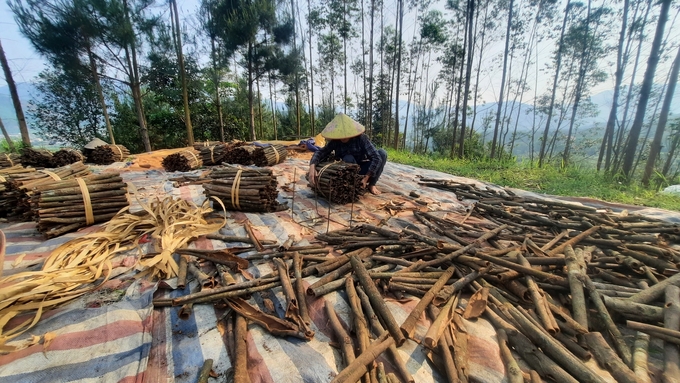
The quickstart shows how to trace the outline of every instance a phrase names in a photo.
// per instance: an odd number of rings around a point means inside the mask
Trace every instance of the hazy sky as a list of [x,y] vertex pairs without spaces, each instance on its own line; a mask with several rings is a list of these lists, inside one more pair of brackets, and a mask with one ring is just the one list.
[[[0,38],[11,68],[15,82],[24,82],[31,81],[44,68],[45,62],[33,49],[30,43],[21,35],[15,22],[11,11],[4,0],[0,0]],[[500,69],[480,78],[479,87],[484,102],[495,101],[500,81]],[[201,0],[178,0],[179,12],[184,26],[188,28],[195,28],[197,24],[194,14]],[[500,62],[490,60],[502,53],[503,43],[498,43],[486,52],[485,66],[500,67]],[[609,75],[609,79],[592,90],[592,94],[612,88],[613,84],[613,65],[603,64]],[[539,69],[549,62],[555,42],[546,43],[539,56]],[[414,19],[412,14],[404,16],[405,43],[412,39]],[[678,9],[671,9],[671,17],[667,26],[667,30],[675,32],[676,37],[678,28],[674,28],[678,13]],[[663,81],[670,66],[669,64],[660,66],[657,72],[657,82]],[[393,24],[394,16],[394,8],[386,5],[385,12],[386,23]],[[539,91],[548,89],[551,81],[545,80],[538,83]],[[159,9],[167,10],[166,0],[157,0]],[[306,1],[300,1],[301,14],[306,15]],[[646,65],[646,55],[639,60],[642,68]],[[652,14],[658,15],[659,6],[652,8]],[[0,87],[5,86],[4,76],[0,76]],[[615,52],[605,61],[614,62]],[[648,52],[651,42],[647,42],[643,52]],[[350,85],[356,80],[352,77],[347,80]],[[641,75],[644,70],[640,70],[637,81],[641,81]],[[438,2],[437,7],[443,9],[442,2]],[[675,44],[679,39],[669,39]],[[674,56],[676,48],[671,48]],[[533,78],[530,72],[529,78]],[[625,84],[630,80],[624,80]],[[535,65],[533,71],[537,70]]]

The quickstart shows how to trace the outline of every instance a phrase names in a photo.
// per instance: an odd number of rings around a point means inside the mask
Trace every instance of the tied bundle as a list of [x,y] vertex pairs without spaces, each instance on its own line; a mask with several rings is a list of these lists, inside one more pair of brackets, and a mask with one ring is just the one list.
[[34,220],[38,222],[38,231],[44,234],[48,238],[52,238],[85,226],[110,220],[123,208],[129,206],[127,195],[127,186],[118,173],[105,173],[103,174],[86,176],[59,182],[53,182],[37,187],[30,200]]
[[20,162],[25,166],[32,166],[37,167],[48,168],[53,167],[52,163],[53,155],[51,152],[45,149],[35,149],[27,147],[22,149],[22,153],[20,157]]
[[212,146],[216,146],[222,143],[219,141],[211,141],[205,140],[207,141],[198,141],[193,144],[193,148],[198,151],[200,151],[204,148],[206,148]]
[[286,148],[283,145],[273,144],[266,146],[257,148],[253,154],[253,159],[254,165],[259,167],[272,166],[278,164],[282,162],[286,159],[288,153]]
[[360,169],[359,165],[342,162],[333,162],[331,163],[322,163],[317,165],[318,175],[315,184],[310,186],[316,194],[333,203],[345,204],[358,201],[359,197],[365,194],[366,190],[361,183],[362,176],[358,174]]
[[202,160],[191,150],[183,150],[183,151],[166,156],[161,163],[166,171],[171,172],[177,171],[184,172],[192,170],[201,167],[203,164]]
[[229,144],[219,143],[218,144],[200,148],[200,156],[202,161],[204,165],[217,165],[221,164],[229,148]]
[[242,169],[233,167],[214,168],[211,173],[212,182],[203,185],[207,198],[216,197],[223,202],[228,210],[259,212],[272,212],[285,210],[288,206],[279,204],[277,200],[278,195],[276,178],[270,169]]
[[95,164],[100,165],[107,165],[111,164],[115,162],[121,162],[130,155],[129,150],[125,147],[121,145],[101,145],[92,150],[88,157],[88,161]]
[[5,203],[8,209],[7,216],[14,219],[29,221],[33,218],[30,201],[35,192],[48,187],[56,182],[87,176],[91,172],[81,161],[73,164],[55,169],[49,170],[39,170],[33,173],[25,174],[24,173],[10,176],[6,185],[6,192],[2,195],[3,203]]
[[54,153],[52,163],[54,167],[59,167],[64,166],[81,161],[81,162],[85,160],[85,158],[81,152],[75,149],[69,148],[64,148]]
[[0,153],[0,168],[11,168],[21,164],[20,155],[15,153]]
[[7,168],[0,169],[0,217],[6,217],[11,208],[10,200],[7,190],[10,177],[17,177],[19,178],[29,176],[37,170],[33,168],[24,168],[20,164]]
[[248,165],[253,165],[253,155],[257,147],[251,145],[247,145],[241,142],[242,143],[236,143],[228,149],[224,157],[223,162],[231,164]]

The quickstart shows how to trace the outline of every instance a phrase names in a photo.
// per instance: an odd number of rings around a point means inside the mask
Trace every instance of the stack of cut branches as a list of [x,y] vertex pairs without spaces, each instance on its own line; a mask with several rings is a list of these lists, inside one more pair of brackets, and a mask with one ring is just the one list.
[[205,148],[218,145],[223,143],[219,141],[211,141],[205,140],[207,141],[195,141],[193,145],[193,148],[198,151],[200,151],[204,148]]
[[95,164],[100,165],[108,165],[115,162],[121,162],[130,155],[129,150],[125,147],[121,145],[101,145],[92,150],[88,157],[88,161]]
[[243,143],[238,143],[228,149],[223,159],[224,163],[232,164],[249,165],[253,165],[253,155],[257,147]]
[[0,153],[0,168],[8,168],[13,167],[17,165],[21,165],[20,157],[22,157],[18,154],[14,153]]
[[49,238],[55,237],[82,227],[110,220],[120,210],[129,205],[127,197],[127,186],[118,173],[107,173],[94,175],[36,186],[30,200],[34,220],[38,222],[38,230]]
[[166,156],[161,163],[166,171],[171,172],[177,171],[184,172],[199,168],[203,165],[202,161],[193,150],[183,150],[183,151]]
[[264,147],[259,147],[254,151],[253,155],[253,159],[254,165],[259,167],[272,166],[278,164],[282,162],[286,159],[287,155],[287,150],[285,146],[276,144],[272,144]]
[[219,143],[218,144],[200,148],[200,156],[203,164],[207,166],[218,165],[222,163],[223,159],[229,148],[229,144]]
[[209,183],[204,184],[205,193],[208,198],[215,197],[220,199],[228,210],[250,211],[257,212],[271,212],[285,210],[288,206],[279,204],[277,200],[278,194],[276,178],[270,169],[242,169],[234,167],[222,167],[213,169],[210,175],[213,180]]
[[14,203],[14,199],[10,198],[10,193],[7,192],[7,188],[11,177],[19,178],[29,176],[35,172],[36,168],[24,168],[20,164],[7,168],[0,169],[0,217],[6,217],[12,207],[11,203]]
[[32,166],[42,168],[48,168],[53,167],[52,162],[53,158],[53,154],[49,150],[43,149],[35,149],[28,147],[22,149],[22,153],[20,158],[20,162],[25,166]]
[[6,185],[6,190],[2,197],[8,209],[8,218],[25,221],[29,221],[33,218],[31,208],[30,199],[35,193],[39,189],[63,180],[67,180],[86,176],[90,174],[89,169],[81,161],[73,164],[55,169],[49,170],[41,170],[27,174],[11,175]]
[[322,163],[317,165],[318,175],[315,184],[310,186],[316,194],[331,202],[335,203],[344,204],[357,201],[366,191],[361,182],[362,176],[359,175],[360,165],[341,162],[333,162],[331,163]]
[[52,163],[54,167],[59,167],[64,166],[81,161],[85,161],[85,158],[81,152],[75,149],[69,148],[64,148],[54,153]]

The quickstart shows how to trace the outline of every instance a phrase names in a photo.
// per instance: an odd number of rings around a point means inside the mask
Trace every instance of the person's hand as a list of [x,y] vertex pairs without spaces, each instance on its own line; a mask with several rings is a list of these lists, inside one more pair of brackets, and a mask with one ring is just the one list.
[[367,187],[370,177],[367,175],[362,178],[361,183],[363,188],[367,188]]
[[317,176],[314,163],[311,166],[310,164],[308,175],[308,181],[310,185],[316,185],[316,178]]

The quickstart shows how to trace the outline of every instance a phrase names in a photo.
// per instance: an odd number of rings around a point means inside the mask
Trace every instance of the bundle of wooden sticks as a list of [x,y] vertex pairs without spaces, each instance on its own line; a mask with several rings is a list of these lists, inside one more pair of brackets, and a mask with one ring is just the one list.
[[162,164],[165,170],[169,172],[179,171],[184,172],[199,168],[199,167],[203,166],[203,162],[199,156],[192,150],[187,149],[177,153],[172,154],[167,156],[163,159]]
[[53,167],[52,163],[53,155],[49,150],[43,149],[35,149],[28,147],[22,149],[22,153],[20,158],[20,162],[25,166],[31,166],[43,168],[48,168]]
[[85,158],[81,152],[75,149],[69,148],[64,148],[54,153],[52,160],[52,167],[59,167],[68,165],[77,162],[81,161],[85,161]]
[[20,155],[15,153],[1,153],[0,156],[0,168],[8,168],[13,167],[17,165],[21,165]]
[[255,166],[261,167],[272,166],[278,164],[282,162],[286,159],[287,155],[287,149],[282,145],[274,144],[270,145],[256,148],[253,154],[252,158]]
[[55,237],[82,227],[110,220],[118,211],[129,205],[127,197],[127,186],[118,173],[104,173],[58,182],[52,182],[35,187],[30,202],[34,220],[38,222],[38,230],[49,238]]
[[317,166],[318,176],[315,183],[309,185],[316,194],[331,202],[335,203],[344,204],[357,201],[366,191],[361,182],[362,176],[359,175],[360,165],[341,162],[333,162],[331,163],[322,163]]
[[221,167],[212,170],[211,175],[212,181],[204,185],[205,193],[208,198],[215,197],[220,199],[228,210],[250,211],[257,212],[271,212],[285,210],[288,206],[279,204],[277,200],[278,194],[276,178],[270,169],[242,169],[234,167]]
[[216,143],[218,144],[200,148],[200,156],[202,161],[204,165],[208,166],[217,165],[221,164],[223,160],[225,155],[229,148],[229,144],[220,143]]
[[207,141],[198,141],[194,142],[193,147],[195,150],[200,151],[204,148],[210,147],[211,146],[215,146],[221,144],[221,142],[219,141],[211,141],[205,140]]
[[11,175],[5,184],[6,190],[0,197],[0,201],[3,201],[7,207],[7,217],[16,220],[29,221],[33,218],[30,201],[31,198],[35,193],[43,188],[58,182],[86,176],[90,174],[89,168],[85,166],[81,161],[67,166],[49,170],[41,170],[30,173],[23,173],[15,175]]
[[92,150],[88,157],[88,161],[95,164],[100,165],[108,165],[115,162],[121,162],[125,160],[130,154],[129,150],[125,147],[121,145],[101,145]]

